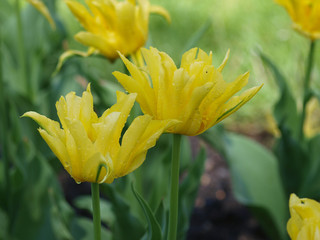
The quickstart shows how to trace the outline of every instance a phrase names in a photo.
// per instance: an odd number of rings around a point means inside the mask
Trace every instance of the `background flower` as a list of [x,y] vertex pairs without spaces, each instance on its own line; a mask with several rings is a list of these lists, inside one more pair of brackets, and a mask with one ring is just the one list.
[[114,59],[118,58],[118,51],[125,55],[129,55],[137,51],[141,47],[145,45],[148,35],[149,14],[153,12],[158,13],[165,17],[168,21],[171,18],[166,10],[158,6],[150,6],[149,0],[127,0],[123,1],[109,0],[87,0],[86,2],[90,10],[89,12],[87,8],[78,2],[73,0],[67,0],[66,2],[71,11],[77,18],[86,30],[85,32],[80,32],[75,35],[75,39],[87,46],[92,47],[100,53],[110,59]]
[[161,52],[154,48],[149,49],[141,49],[146,65],[139,68],[122,55],[120,56],[131,74],[131,77],[119,72],[114,72],[115,76],[125,89],[129,92],[138,94],[137,99],[143,112],[152,116],[156,119],[178,119],[181,123],[167,130],[170,132],[187,135],[198,135],[219,122],[237,110],[254,96],[258,92],[261,87],[254,87],[246,91],[239,96],[232,96],[242,89],[248,83],[249,72],[239,76],[234,82],[228,83],[224,81],[221,73],[228,59],[229,51],[221,65],[216,69],[212,64],[212,53],[207,54],[200,49],[194,48],[186,52],[183,56],[181,62],[181,67],[178,69],[172,59],[166,53]]
[[276,2],[286,8],[291,18],[294,23],[294,28],[308,37],[312,39],[320,39],[320,0],[276,0]]
[[41,14],[43,14],[50,24],[52,28],[52,29],[56,29],[56,26],[54,20],[52,18],[48,9],[42,1],[38,0],[27,0],[30,4],[36,8]]
[[289,204],[291,217],[288,222],[287,227],[288,232],[292,240],[297,240],[320,239],[320,204],[314,200],[305,198],[299,199],[295,194],[291,194]]

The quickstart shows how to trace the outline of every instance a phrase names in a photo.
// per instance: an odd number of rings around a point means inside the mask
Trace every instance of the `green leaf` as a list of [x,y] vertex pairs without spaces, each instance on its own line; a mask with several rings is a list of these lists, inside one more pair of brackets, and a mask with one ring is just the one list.
[[306,169],[305,174],[301,177],[303,177],[303,183],[300,189],[301,189],[300,193],[297,193],[301,196],[302,196],[315,199],[319,199],[320,197],[320,177],[319,173],[320,169],[320,135],[316,135],[315,137],[311,138],[308,142],[308,150],[309,162],[304,161],[306,160],[305,158],[302,164],[300,158],[300,167],[304,169]]
[[[205,148],[202,147],[197,156],[192,162],[192,163],[188,169],[186,177],[180,185],[179,190],[179,212],[178,231],[178,235],[177,239],[185,239],[187,231],[188,231],[191,214],[194,207],[195,200],[197,195],[200,184],[201,177],[203,173],[204,169],[204,165],[206,158],[206,153]],[[192,156],[190,154],[189,159],[191,160]]]
[[288,128],[292,135],[297,139],[299,132],[299,116],[297,112],[297,104],[294,96],[293,96],[285,78],[277,67],[268,57],[261,53],[260,52],[260,56],[263,62],[272,73],[275,79],[279,89],[280,93],[279,95],[280,97],[275,105],[274,110],[274,115],[278,125],[282,124],[284,127]]
[[[100,198],[101,219],[101,221],[108,225],[110,228],[115,222],[115,216],[112,210],[112,207],[110,203],[104,199]],[[92,215],[92,201],[91,196],[79,196],[81,197],[77,197],[74,201],[75,206],[80,209],[86,210],[90,212]]]
[[112,209],[114,213],[116,218],[115,223],[112,227],[113,239],[117,240],[121,239],[140,240],[144,233],[144,228],[140,221],[136,217],[132,215],[130,206],[126,200],[115,190],[113,185],[107,184],[100,184],[100,189],[102,194],[108,198],[112,204]]
[[272,239],[286,239],[287,235],[286,230],[286,223],[288,219],[288,200],[285,195],[279,175],[279,168],[277,160],[273,154],[262,146],[246,137],[230,133],[228,133],[226,137],[226,156],[231,172],[233,191],[238,201],[248,206],[265,209],[256,214],[262,224],[265,219],[270,218],[273,225],[265,225],[264,228],[272,237]]
[[148,223],[148,233],[145,239],[148,240],[160,240],[162,239],[162,235],[161,228],[152,211],[150,207],[146,201],[143,198],[135,189],[132,182],[131,188],[132,186],[132,191],[134,194],[144,212],[146,218]]
[[189,39],[185,45],[184,50],[183,50],[181,55],[188,50],[192,48],[197,46],[198,44],[198,43],[207,31],[211,26],[212,25],[212,21],[210,17],[193,35]]
[[278,159],[282,181],[286,193],[288,199],[292,192],[300,195],[304,190],[302,185],[306,178],[308,174],[308,169],[310,160],[309,155],[305,149],[305,146],[294,138],[289,130],[280,124],[279,128],[281,132],[281,138],[279,138],[275,144],[274,151]]
[[[72,223],[72,227],[71,232],[72,230],[73,239],[78,240],[93,240],[94,238],[94,234],[93,230],[94,228],[92,220],[90,219],[85,218],[81,217],[82,218],[75,218],[73,222]],[[107,240],[112,239],[113,236],[111,232],[103,227],[101,229],[101,239],[105,239]]]

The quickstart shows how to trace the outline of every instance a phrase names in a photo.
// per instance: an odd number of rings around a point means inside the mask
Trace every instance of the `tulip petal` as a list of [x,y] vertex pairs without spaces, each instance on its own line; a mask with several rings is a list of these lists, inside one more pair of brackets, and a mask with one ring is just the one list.
[[84,45],[92,47],[98,50],[103,54],[109,56],[110,59],[114,59],[118,57],[118,54],[113,47],[112,41],[114,40],[112,39],[108,39],[98,35],[88,32],[80,32],[75,35],[75,39]]
[[223,61],[219,67],[216,69],[220,72],[222,72],[222,71],[224,68],[229,58],[230,53],[230,49],[228,49],[228,50]]
[[58,137],[61,141],[64,137],[64,133],[62,129],[60,128],[60,124],[57,122],[48,118],[47,117],[32,111],[30,111],[23,114],[22,117],[27,117],[31,118],[35,121],[50,135],[54,137]]
[[138,117],[134,119],[130,126],[124,134],[121,145],[120,150],[118,154],[117,161],[114,165],[114,171],[115,177],[120,177],[125,175],[129,173],[129,171],[131,168],[130,164],[132,164],[131,160],[132,162],[133,157],[132,153],[137,146],[146,129],[146,128],[152,119],[152,117],[148,115],[144,115]]
[[44,4],[42,1],[36,0],[26,0],[37,9],[48,21],[51,26],[51,27],[54,31],[56,28],[55,22],[54,21],[48,9]]
[[88,57],[95,53],[97,49],[90,47],[87,52],[78,51],[76,50],[69,50],[64,52],[59,58],[57,66],[53,75],[57,74],[60,70],[64,62],[69,58],[75,55],[81,56],[84,57]]
[[89,12],[85,6],[78,2],[73,0],[65,0],[65,2],[73,14],[78,19],[85,29],[89,30],[87,31],[93,30],[92,27],[92,23],[94,22],[94,18],[93,17]]
[[154,13],[159,15],[165,18],[168,23],[171,23],[171,18],[169,12],[164,8],[160,6],[155,5],[151,5],[150,8],[150,13]]
[[54,154],[55,154],[62,164],[65,169],[69,172],[71,171],[70,166],[70,159],[68,153],[64,144],[60,139],[56,137],[51,135],[46,131],[40,128],[38,130],[40,134]]

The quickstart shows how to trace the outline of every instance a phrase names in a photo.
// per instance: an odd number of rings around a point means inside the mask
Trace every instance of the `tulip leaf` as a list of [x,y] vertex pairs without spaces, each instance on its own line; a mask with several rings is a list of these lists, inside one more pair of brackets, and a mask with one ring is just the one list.
[[291,193],[295,193],[299,195],[304,191],[302,185],[306,178],[309,164],[309,156],[303,144],[299,142],[293,137],[291,131],[286,128],[281,123],[279,127],[281,133],[281,137],[277,141],[274,148],[274,151],[278,159],[282,181],[288,200]]
[[[108,225],[110,227],[112,227],[115,222],[115,216],[112,210],[112,208],[111,203],[102,198],[100,198],[101,220],[101,221]],[[77,197],[74,201],[75,206],[80,209],[89,211],[92,215],[92,200],[91,196],[79,196],[81,197]]]
[[113,225],[111,230],[113,234],[113,239],[123,239],[140,240],[144,233],[144,228],[140,221],[135,216],[131,214],[131,209],[125,198],[124,198],[114,189],[114,185],[106,184],[100,184],[101,193],[105,195],[110,201],[112,205],[112,209],[115,215],[115,220],[116,224]]
[[131,185],[132,191],[134,194],[144,212],[146,218],[148,223],[148,233],[144,240],[160,240],[162,239],[162,235],[161,228],[150,207],[146,201],[143,198],[135,189],[133,183]]
[[207,31],[211,26],[212,25],[212,21],[210,17],[189,39],[185,45],[184,48],[183,53],[188,50],[192,48],[197,46],[198,44],[198,43]]
[[280,93],[280,97],[274,107],[274,115],[278,125],[281,124],[289,129],[289,130],[296,139],[298,138],[299,130],[299,118],[297,110],[297,104],[294,98],[284,76],[273,62],[264,54],[260,53],[260,56],[263,62],[271,72],[275,79],[279,89]]
[[[302,166],[305,170],[304,173],[305,173],[302,177],[303,183],[300,188],[302,190],[298,194],[302,196],[305,196],[309,198],[318,199],[320,198],[320,191],[319,193],[320,185],[320,174],[319,176],[320,168],[320,135],[316,135],[308,141],[308,150],[309,162],[306,162],[306,158],[302,159],[300,159],[300,169]],[[303,160],[303,164],[302,165],[301,160]]]
[[[206,158],[206,152],[204,148],[201,148],[196,158],[192,163],[188,169],[186,178],[181,182],[179,189],[179,212],[178,231],[178,235],[177,239],[185,239],[187,232],[189,228],[189,223],[191,215],[200,184],[201,177],[203,173],[204,169],[204,165]],[[191,158],[191,155],[188,157]]]
[[262,146],[254,141],[246,137],[230,133],[226,134],[226,159],[230,168],[232,179],[233,191],[237,200],[246,205],[251,207],[265,209],[256,214],[260,221],[271,219],[274,225],[263,226],[272,237],[272,239],[286,239],[286,223],[288,219],[288,206],[286,197],[284,192],[279,174],[279,168],[277,160],[273,154]]
[[[93,223],[91,219],[80,217],[82,218],[76,218],[72,223],[72,227],[71,229],[73,238],[71,239],[82,240],[90,240],[94,239],[94,234],[93,230],[94,228]],[[104,228],[101,228],[101,239],[112,239],[112,235],[112,233],[108,230]],[[113,239],[117,239],[118,238],[113,238]]]

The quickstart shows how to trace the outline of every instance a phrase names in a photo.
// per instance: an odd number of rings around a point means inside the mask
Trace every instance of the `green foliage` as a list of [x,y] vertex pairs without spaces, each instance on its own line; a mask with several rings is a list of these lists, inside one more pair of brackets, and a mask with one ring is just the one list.
[[271,218],[271,225],[265,225],[264,227],[267,232],[269,232],[271,239],[285,239],[287,235],[286,232],[286,222],[288,218],[287,198],[283,189],[279,173],[279,167],[276,157],[269,151],[254,141],[242,136],[230,133],[226,135],[225,143],[226,155],[226,159],[230,167],[232,177],[233,191],[237,199],[242,203],[248,206],[258,208],[253,211],[257,212],[259,207],[266,211],[260,211],[259,220],[262,221]]

